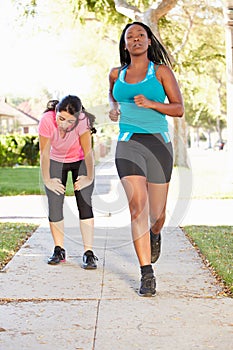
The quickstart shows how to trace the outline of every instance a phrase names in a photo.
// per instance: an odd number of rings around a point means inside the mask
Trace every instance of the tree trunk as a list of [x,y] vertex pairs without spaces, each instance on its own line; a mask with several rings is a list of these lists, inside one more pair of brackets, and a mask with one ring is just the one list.
[[186,122],[184,117],[182,118],[174,118],[173,122],[174,128],[173,140],[174,150],[174,165],[180,166],[183,167],[190,167],[188,166],[187,157],[187,143],[186,126]]
[[211,135],[211,131],[212,130],[208,129],[208,148],[211,149],[212,147]]
[[218,138],[220,142],[224,141],[222,139],[222,130],[220,121],[220,117],[218,115],[216,122],[216,127],[218,134]]
[[196,130],[196,144],[199,149],[200,136],[199,129],[199,125]]

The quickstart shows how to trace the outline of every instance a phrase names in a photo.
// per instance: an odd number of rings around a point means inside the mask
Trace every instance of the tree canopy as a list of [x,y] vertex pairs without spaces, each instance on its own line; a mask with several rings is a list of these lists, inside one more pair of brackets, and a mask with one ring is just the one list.
[[[106,104],[107,100],[108,73],[111,67],[119,64],[118,46],[119,36],[124,25],[131,21],[138,20],[147,23],[169,51],[172,58],[175,72],[180,84],[186,105],[186,121],[195,127],[197,119],[197,110],[201,110],[200,116],[203,128],[210,123],[216,123],[225,118],[226,110],[225,33],[223,18],[223,1],[185,0],[142,1],[108,0],[70,0],[66,2],[59,0],[52,1],[48,0],[45,4],[50,11],[51,22],[47,27],[47,31],[61,32],[65,29],[69,38],[66,50],[72,57],[72,64],[76,67],[85,68],[89,71],[92,81],[92,90],[90,96],[84,96],[85,104]],[[32,17],[36,20],[37,16],[44,16],[40,0],[28,0],[22,4],[21,0],[16,2],[19,9],[28,18]],[[206,122],[202,121],[206,115]]]

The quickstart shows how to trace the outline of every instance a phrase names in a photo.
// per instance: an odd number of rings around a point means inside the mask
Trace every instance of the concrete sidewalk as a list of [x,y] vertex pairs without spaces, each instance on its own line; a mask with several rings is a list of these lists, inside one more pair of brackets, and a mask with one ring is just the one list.
[[[168,218],[163,233],[162,254],[155,266],[157,281],[157,295],[153,298],[141,298],[136,294],[139,286],[140,273],[130,234],[130,222],[127,202],[117,177],[113,161],[109,159],[98,166],[96,173],[96,186],[93,202],[95,213],[95,253],[99,258],[97,271],[86,271],[81,268],[83,249],[78,224],[76,207],[73,198],[66,198],[65,211],[67,262],[56,266],[47,265],[47,257],[51,255],[53,244],[46,216],[46,200],[45,196],[15,197],[13,205],[8,198],[0,198],[1,212],[0,221],[26,221],[37,222],[41,225],[1,273],[1,284],[0,295],[1,305],[0,328],[0,350],[11,350],[43,349],[72,350],[77,349],[90,350],[129,350],[134,349],[155,350],[177,350],[208,349],[229,350],[233,348],[233,299],[221,296],[221,289],[179,227],[170,225],[175,221],[184,222],[185,218],[172,218],[174,204],[168,205]],[[196,224],[191,215],[188,223]],[[193,206],[189,202],[186,212]],[[199,204],[197,209],[203,210]]]

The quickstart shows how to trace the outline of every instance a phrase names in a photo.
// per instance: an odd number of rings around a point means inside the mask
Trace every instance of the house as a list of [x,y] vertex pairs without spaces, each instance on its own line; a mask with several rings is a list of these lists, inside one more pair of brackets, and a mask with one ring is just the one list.
[[5,98],[0,98],[0,134],[16,133],[23,134],[37,134],[38,130],[38,126],[39,120],[36,118],[14,107],[13,107],[7,103]]

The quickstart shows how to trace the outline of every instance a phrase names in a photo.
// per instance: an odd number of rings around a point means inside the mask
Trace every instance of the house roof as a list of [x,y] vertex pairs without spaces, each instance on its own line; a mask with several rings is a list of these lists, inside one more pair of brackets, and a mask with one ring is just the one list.
[[26,113],[14,107],[13,107],[4,101],[0,100],[0,117],[3,116],[11,118],[17,118],[18,123],[23,126],[36,125],[38,125],[39,121],[39,120],[29,114]]

